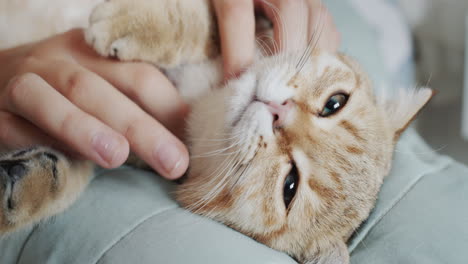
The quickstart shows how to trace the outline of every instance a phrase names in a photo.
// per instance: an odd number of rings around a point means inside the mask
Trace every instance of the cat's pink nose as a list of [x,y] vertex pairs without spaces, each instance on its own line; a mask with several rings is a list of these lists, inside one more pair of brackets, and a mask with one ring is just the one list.
[[290,100],[288,100],[280,104],[274,102],[270,102],[264,103],[267,105],[268,109],[273,116],[273,127],[277,128],[283,126],[288,118],[289,115],[293,107],[293,102]]

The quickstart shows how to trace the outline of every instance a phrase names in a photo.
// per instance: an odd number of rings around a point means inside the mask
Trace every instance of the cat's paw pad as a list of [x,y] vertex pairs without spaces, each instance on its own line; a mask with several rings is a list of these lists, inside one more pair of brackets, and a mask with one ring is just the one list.
[[0,163],[0,173],[2,176],[7,178],[7,180],[13,183],[19,182],[25,174],[26,174],[27,170],[24,164],[23,165],[21,161],[15,161],[11,162],[4,162]]
[[35,217],[40,217],[41,212],[47,211],[48,204],[52,202],[61,188],[61,174],[60,165],[66,162],[65,158],[58,153],[47,148],[37,147],[8,154],[0,157],[0,233],[8,231],[26,223]]
[[16,207],[16,199],[14,199],[15,191],[15,186],[20,182],[23,177],[27,172],[26,166],[20,161],[13,161],[11,162],[0,162],[0,176],[3,188],[3,204],[4,210],[13,211]]

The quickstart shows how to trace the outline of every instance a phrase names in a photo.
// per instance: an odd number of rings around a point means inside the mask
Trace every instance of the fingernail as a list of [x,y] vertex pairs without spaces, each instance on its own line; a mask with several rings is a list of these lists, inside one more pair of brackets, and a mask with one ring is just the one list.
[[181,176],[175,174],[178,168],[182,165],[183,159],[182,153],[180,151],[176,146],[176,144],[172,144],[169,142],[162,142],[155,150],[155,158],[165,171],[171,179]]
[[104,161],[108,163],[108,165],[113,166],[120,155],[119,146],[119,141],[113,136],[109,134],[105,133],[97,133],[92,139],[92,145],[94,149]]

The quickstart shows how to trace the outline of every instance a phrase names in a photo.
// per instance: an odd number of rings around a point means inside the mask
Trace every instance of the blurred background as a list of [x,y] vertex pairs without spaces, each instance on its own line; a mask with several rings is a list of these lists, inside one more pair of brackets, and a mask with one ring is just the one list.
[[423,111],[417,123],[417,128],[421,134],[437,152],[447,154],[468,165],[468,70],[464,67],[468,62],[468,56],[464,57],[468,44],[468,0],[399,0],[397,3],[411,27],[414,46],[414,57],[416,61],[416,81],[419,86],[428,86],[438,91],[428,107]]

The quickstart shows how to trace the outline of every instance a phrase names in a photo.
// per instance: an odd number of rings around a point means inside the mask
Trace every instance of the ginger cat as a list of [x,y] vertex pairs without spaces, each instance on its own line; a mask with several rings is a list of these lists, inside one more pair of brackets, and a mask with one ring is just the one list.
[[[219,84],[222,74],[214,15],[209,0],[112,0],[99,5],[92,14],[86,34],[87,41],[103,56],[113,56],[123,60],[141,60],[150,62],[165,70],[192,106],[187,135],[191,156],[190,169],[184,182],[178,187],[176,198],[185,208],[223,223],[272,248],[286,253],[302,263],[339,264],[350,263],[346,243],[351,235],[368,216],[375,203],[381,185],[391,166],[394,147],[399,136],[418,112],[432,98],[432,90],[426,88],[417,90],[403,90],[393,96],[376,97],[367,76],[352,59],[343,54],[331,54],[317,50],[311,45],[299,50],[286,50],[276,55],[259,57],[243,75],[223,85]],[[64,210],[80,195],[92,176],[94,165],[90,162],[70,159],[54,150],[44,147],[36,147],[6,154],[0,158],[0,233],[7,233],[47,218]]]

